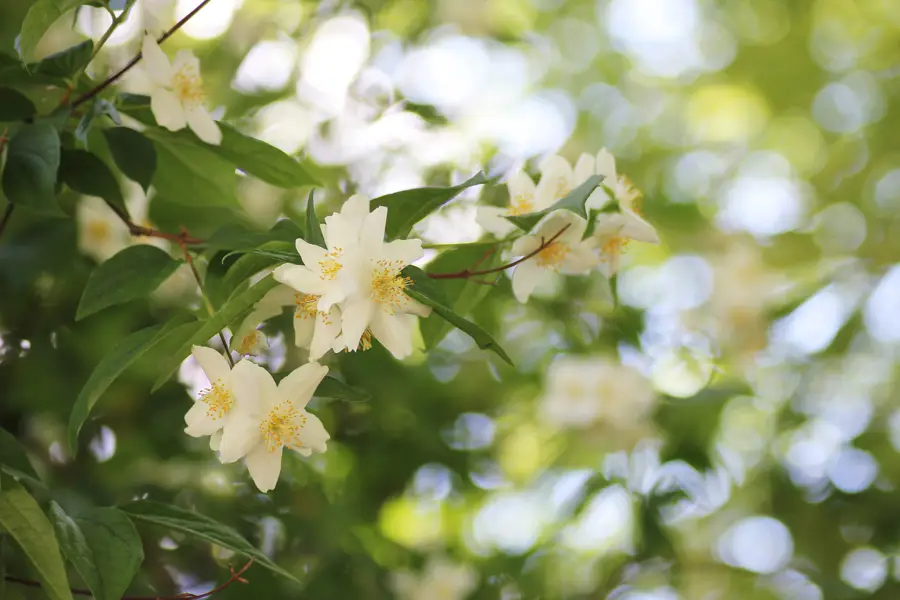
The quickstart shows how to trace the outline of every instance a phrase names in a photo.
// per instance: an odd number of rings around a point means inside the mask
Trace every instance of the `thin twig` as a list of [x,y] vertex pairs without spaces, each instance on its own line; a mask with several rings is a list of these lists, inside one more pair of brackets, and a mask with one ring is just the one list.
[[[0,218],[0,235],[2,235],[11,216],[15,205],[10,201],[4,213],[2,218]],[[2,155],[7,142],[7,138],[8,128],[5,128],[2,134],[0,134],[0,160],[2,160]]]
[[[201,600],[212,596],[224,590],[236,582],[245,583],[249,582],[241,576],[251,567],[254,558],[250,558],[248,562],[238,571],[231,570],[231,576],[226,582],[207,592],[200,594],[185,593],[171,596],[123,596],[121,600]],[[11,576],[5,576],[5,581],[28,587],[37,588],[41,588],[42,584],[37,581]],[[85,596],[94,596],[90,590],[80,589],[71,589],[72,595]]]
[[[71,107],[75,108],[94,97],[120,78],[140,61],[143,54],[139,52],[136,56],[129,61],[125,66],[86,93],[82,95],[72,102]],[[156,41],[161,44],[185,24],[198,12],[212,0],[203,0],[197,7],[174,25]]]
[[[182,241],[180,243],[185,259],[191,270],[199,289],[204,304],[210,317],[215,316],[215,310],[207,295],[204,285],[194,263],[186,242]],[[226,357],[232,369],[235,365],[230,349],[224,337],[224,333],[220,330],[218,336],[223,345]],[[182,233],[186,235],[188,233],[182,227]]]
[[180,245],[197,245],[206,243],[203,239],[190,236],[184,229],[178,234],[173,234],[164,232],[151,228],[142,226],[134,223],[123,209],[110,203],[106,203],[123,222],[128,229],[131,235],[136,236],[154,237],[167,240]]
[[475,267],[483,261],[485,257],[479,260],[472,268],[468,268],[460,271],[448,273],[429,273],[427,276],[433,279],[467,279],[483,275],[498,273],[513,267],[539,254],[554,243],[570,226],[567,224],[557,233],[547,240],[541,239],[541,243],[537,249],[514,261],[494,268],[481,270],[476,270]]

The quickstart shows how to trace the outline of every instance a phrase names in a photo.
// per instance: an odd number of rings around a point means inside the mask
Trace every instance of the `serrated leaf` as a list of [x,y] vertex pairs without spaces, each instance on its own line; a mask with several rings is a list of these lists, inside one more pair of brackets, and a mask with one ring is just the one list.
[[151,391],[155,391],[165,383],[179,367],[181,363],[189,354],[193,345],[202,345],[219,332],[235,322],[246,314],[267,292],[278,284],[271,276],[267,276],[247,290],[238,295],[228,299],[214,315],[203,321],[201,326],[195,334],[164,360],[161,369],[162,374],[155,383]]
[[125,176],[136,182],[147,192],[153,180],[157,167],[157,156],[155,147],[152,141],[139,132],[125,127],[116,127],[103,130],[103,132],[111,154],[116,164]]
[[371,395],[365,391],[351,386],[346,383],[331,376],[326,376],[320,383],[313,395],[319,397],[340,399],[351,402],[364,402],[371,400]]
[[218,123],[223,135],[221,144],[217,146],[208,146],[213,152],[226,159],[242,171],[273,185],[284,188],[294,188],[302,186],[319,184],[317,180],[304,165],[277,148],[255,138],[246,136],[227,124]]
[[97,600],[117,600],[123,596],[143,560],[143,549],[140,537],[129,518],[120,510],[113,508],[94,508],[74,519],[68,516],[57,503],[51,501],[50,512],[62,552],[79,573]]
[[456,186],[446,187],[429,187],[406,190],[376,198],[371,201],[372,211],[377,207],[384,206],[388,208],[388,213],[385,231],[387,240],[402,239],[406,238],[414,225],[455,197],[465,189],[489,182],[482,171],[468,180]]
[[34,51],[43,36],[53,23],[68,11],[82,4],[82,0],[37,0],[29,9],[22,24],[17,48],[23,60],[28,61],[33,58]]
[[72,595],[67,580],[65,567],[52,526],[32,496],[18,483],[9,484],[5,483],[0,493],[0,524],[18,544],[33,566],[41,581],[43,590],[51,600],[72,600]]
[[408,266],[403,271],[413,279],[413,284],[405,290],[407,295],[423,304],[432,308],[433,313],[444,319],[452,325],[470,336],[481,349],[489,350],[495,353],[507,363],[513,366],[511,359],[505,351],[493,337],[476,324],[467,320],[456,313],[443,302],[435,297],[435,292],[429,293],[429,286],[425,285],[425,281],[430,281],[426,274],[416,267]]
[[24,95],[17,91],[7,87],[0,87],[0,122],[9,121],[20,121],[31,117],[35,115],[37,110],[34,104]]
[[[93,43],[90,39],[49,56],[28,68],[33,72],[51,77],[67,78],[85,67],[92,57],[93,51]],[[63,4],[70,4],[72,3],[58,0]],[[76,2],[81,5],[84,2]]]
[[595,175],[590,177],[564,197],[546,209],[535,213],[517,216],[504,217],[525,232],[529,232],[547,215],[557,210],[567,210],[587,220],[589,216],[585,204],[590,196],[603,180],[603,176]]
[[219,156],[208,146],[199,141],[195,142],[185,137],[172,135],[155,129],[148,129],[143,133],[153,141],[156,150],[157,164],[152,182],[159,194],[174,202],[189,206],[241,208],[236,196],[237,175],[234,167],[230,162]]
[[156,247],[144,244],[139,244],[124,249],[105,262],[97,266],[91,273],[77,309],[76,320],[80,320],[105,308],[147,296],[151,293],[176,270],[182,261],[175,260],[162,250]]
[[3,471],[16,478],[24,478],[35,484],[42,486],[43,484],[31,463],[24,448],[13,435],[4,429],[0,428],[0,467]]
[[314,195],[313,190],[310,190],[307,202],[306,213],[306,236],[305,240],[309,243],[323,248],[327,247],[321,227],[315,212]]
[[50,216],[65,216],[56,201],[55,189],[60,160],[60,140],[57,131],[50,122],[39,122],[21,127],[8,143],[6,164],[3,171],[2,182],[3,190],[10,202]]
[[117,180],[107,165],[96,155],[85,150],[62,150],[59,172],[59,180],[73,190],[82,194],[99,197],[123,213],[128,214],[124,199]]
[[[441,273],[454,272],[473,267],[477,264],[477,269],[488,269],[498,265],[500,261],[500,254],[495,243],[473,243],[442,252],[426,266],[426,273]],[[448,306],[458,315],[465,316],[475,308],[493,288],[485,282],[479,283],[470,279],[449,280],[431,280],[436,287],[440,288]],[[449,322],[436,315],[420,321],[420,329],[426,348],[431,348],[437,345],[452,328]]]
[[257,564],[300,584],[299,579],[273,562],[258,549],[253,546],[234,529],[195,511],[167,504],[146,500],[141,500],[119,507],[127,514],[136,519],[164,527],[171,530],[180,531],[252,558]]

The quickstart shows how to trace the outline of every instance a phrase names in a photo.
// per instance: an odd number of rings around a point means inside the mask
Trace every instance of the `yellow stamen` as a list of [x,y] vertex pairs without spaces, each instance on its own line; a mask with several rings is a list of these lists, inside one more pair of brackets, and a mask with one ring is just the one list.
[[87,225],[87,236],[95,242],[102,242],[108,240],[111,236],[111,227],[106,221],[100,220],[91,220]]
[[273,452],[283,447],[291,449],[304,446],[300,440],[300,432],[306,423],[307,417],[295,408],[290,400],[279,403],[274,407],[260,424],[260,434],[264,441],[269,452]]
[[172,80],[172,90],[176,97],[185,105],[199,105],[203,103],[205,99],[202,79],[199,72],[194,65],[184,65],[179,70],[174,73]]
[[234,405],[234,400],[229,388],[228,390],[220,378],[208,388],[201,391],[200,396],[200,401],[207,404],[207,416],[217,420],[223,417]]
[[261,334],[258,330],[254,330],[243,337],[237,351],[241,354],[251,354],[257,345]]
[[342,248],[336,248],[328,253],[325,258],[319,261],[320,273],[320,278],[323,280],[334,280],[343,266],[337,259],[341,257],[343,253]]
[[630,240],[627,238],[619,236],[612,236],[605,241],[601,247],[601,260],[605,262],[613,260],[619,257],[626,249]]
[[295,293],[295,301],[296,307],[295,314],[295,318],[307,320],[305,319],[314,318],[317,314],[317,304],[320,296],[309,294]]
[[515,216],[527,214],[534,212],[533,198],[525,194],[520,194],[510,199],[510,204],[508,208],[508,215]]
[[373,274],[371,286],[372,290],[372,298],[391,312],[401,307],[408,300],[404,290],[412,284],[412,279],[398,274],[403,265],[399,261],[393,262],[385,260],[379,260]]
[[568,179],[564,177],[558,177],[556,184],[556,192],[554,195],[555,200],[559,200],[561,199],[571,192],[571,188],[569,184]]
[[367,351],[372,348],[372,332],[368,327],[364,332],[360,340],[359,347],[358,345],[357,350]]
[[571,250],[568,244],[558,241],[554,241],[538,253],[536,257],[537,265],[543,268],[548,268],[558,270],[562,262]]

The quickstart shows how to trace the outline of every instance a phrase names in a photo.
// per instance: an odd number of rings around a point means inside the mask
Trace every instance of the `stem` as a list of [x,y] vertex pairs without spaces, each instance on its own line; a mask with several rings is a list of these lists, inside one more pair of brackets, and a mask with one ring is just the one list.
[[494,268],[481,270],[475,270],[475,268],[484,258],[478,261],[472,268],[468,268],[461,271],[446,273],[431,273],[427,276],[433,279],[466,279],[483,275],[498,273],[515,266],[535,256],[554,243],[571,225],[565,225],[563,228],[550,238],[546,240],[542,237],[540,246],[535,250],[516,260]]
[[[0,235],[2,235],[11,216],[15,205],[10,201],[0,221]],[[0,161],[2,161],[2,157],[7,141],[7,135],[8,129],[4,129],[3,133],[0,136]]]
[[87,66],[96,56],[117,28],[122,23],[126,20],[133,4],[129,4],[120,16],[116,16],[113,10],[107,6],[106,9],[112,18],[112,22],[110,26],[100,39],[94,49],[91,58],[82,70],[83,71]]
[[[201,278],[197,270],[192,257],[187,247],[186,243],[182,242],[181,246],[185,259],[191,270],[197,284],[205,306],[210,317],[214,316],[215,310],[207,295],[206,291]],[[231,367],[235,366],[229,347],[223,333],[220,329],[218,336],[223,345],[226,357]]]
[[[141,60],[142,55],[140,52],[134,57],[127,64],[118,71],[108,77],[102,82],[84,94],[80,96],[72,102],[71,107],[76,108],[89,100],[104,90],[110,85],[119,79]],[[197,7],[174,25],[156,41],[161,44],[177,31],[193,17],[198,12],[212,0],[203,0]]]
[[[237,571],[231,570],[231,576],[227,581],[213,589],[202,594],[181,594],[170,596],[125,596],[120,600],[201,600],[209,597],[224,590],[236,582],[249,583],[242,576],[250,567],[254,561],[252,557],[241,569]],[[41,582],[12,576],[5,576],[5,581],[18,584],[23,586],[35,588],[42,588]],[[71,589],[72,595],[85,596],[93,596],[93,591],[82,589]]]

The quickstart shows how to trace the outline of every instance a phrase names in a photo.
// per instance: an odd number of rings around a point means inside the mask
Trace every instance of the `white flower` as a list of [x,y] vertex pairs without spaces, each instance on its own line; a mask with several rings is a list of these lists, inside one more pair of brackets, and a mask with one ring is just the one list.
[[512,255],[522,257],[531,254],[565,228],[562,234],[538,253],[517,265],[512,276],[512,285],[515,296],[521,302],[526,302],[535,288],[546,278],[557,272],[569,275],[585,274],[597,265],[598,261],[592,240],[581,241],[587,224],[585,220],[568,210],[555,211],[538,226],[533,234],[517,238],[512,247]]
[[76,209],[76,214],[78,225],[78,241],[79,249],[99,262],[106,260],[131,244],[131,236],[127,227],[109,206],[102,199],[95,197],[81,197],[78,202]]
[[294,329],[295,345],[302,348],[309,348],[312,341],[317,317],[321,318],[316,308],[318,296],[298,292],[286,285],[279,285],[270,290],[256,305],[254,309],[244,320],[235,332],[231,342],[232,349],[241,354],[248,355],[257,355],[268,349],[268,341],[258,328],[262,323],[282,313],[285,307],[294,306]]
[[285,447],[307,457],[314,452],[324,452],[329,435],[319,419],[305,410],[316,388],[328,372],[328,368],[314,362],[308,363],[289,374],[276,386],[272,376],[265,369],[247,361],[241,362],[247,365],[245,375],[234,381],[236,406],[233,414],[224,427],[219,448],[222,463],[231,463],[243,458],[253,481],[263,493],[274,488],[280,475],[282,454]]
[[407,571],[399,571],[392,574],[392,586],[398,597],[402,600],[462,600],[466,598],[476,589],[478,580],[476,571],[470,565],[456,564],[444,558],[432,557],[420,575]]
[[146,34],[142,46],[142,55],[146,71],[153,85],[151,93],[151,109],[158,124],[172,131],[182,130],[187,125],[204,142],[215,145],[221,144],[222,134],[216,122],[212,119],[204,105],[205,98],[198,60],[190,51],[180,50],[171,64],[153,36]]
[[574,170],[565,158],[555,155],[550,157],[542,163],[540,171],[540,180],[537,187],[527,174],[521,171],[516,172],[507,182],[510,201],[507,207],[479,206],[476,215],[476,221],[485,229],[498,237],[505,237],[517,228],[504,216],[517,216],[541,211],[550,207],[594,174],[594,162],[591,156],[584,154],[576,164]]
[[354,350],[369,347],[371,337],[375,337],[398,359],[412,354],[412,339],[415,315],[428,316],[430,310],[407,297],[404,291],[411,282],[399,274],[402,269],[423,255],[420,240],[401,240],[385,243],[384,236],[387,214],[385,206],[369,213],[369,200],[361,196],[354,196],[345,203],[341,211],[326,218],[323,230],[327,248],[321,248],[300,240],[295,243],[305,265],[283,265],[275,269],[274,278],[316,299],[314,305],[311,298],[308,307],[316,310],[316,322],[310,348],[310,360],[316,360],[329,350]]
[[186,433],[193,437],[213,436],[209,442],[214,450],[219,442],[217,434],[234,414],[235,402],[235,389],[237,382],[248,377],[248,369],[256,366],[246,361],[241,361],[232,369],[222,354],[208,347],[192,346],[192,354],[210,381],[209,387],[201,391],[200,396],[185,415]]
[[588,357],[564,356],[553,362],[547,372],[546,389],[540,401],[540,409],[544,417],[550,422],[563,427],[584,428],[599,422],[605,422],[617,428],[627,429],[637,426],[651,409],[655,401],[655,394],[649,381],[636,371],[606,357]]

